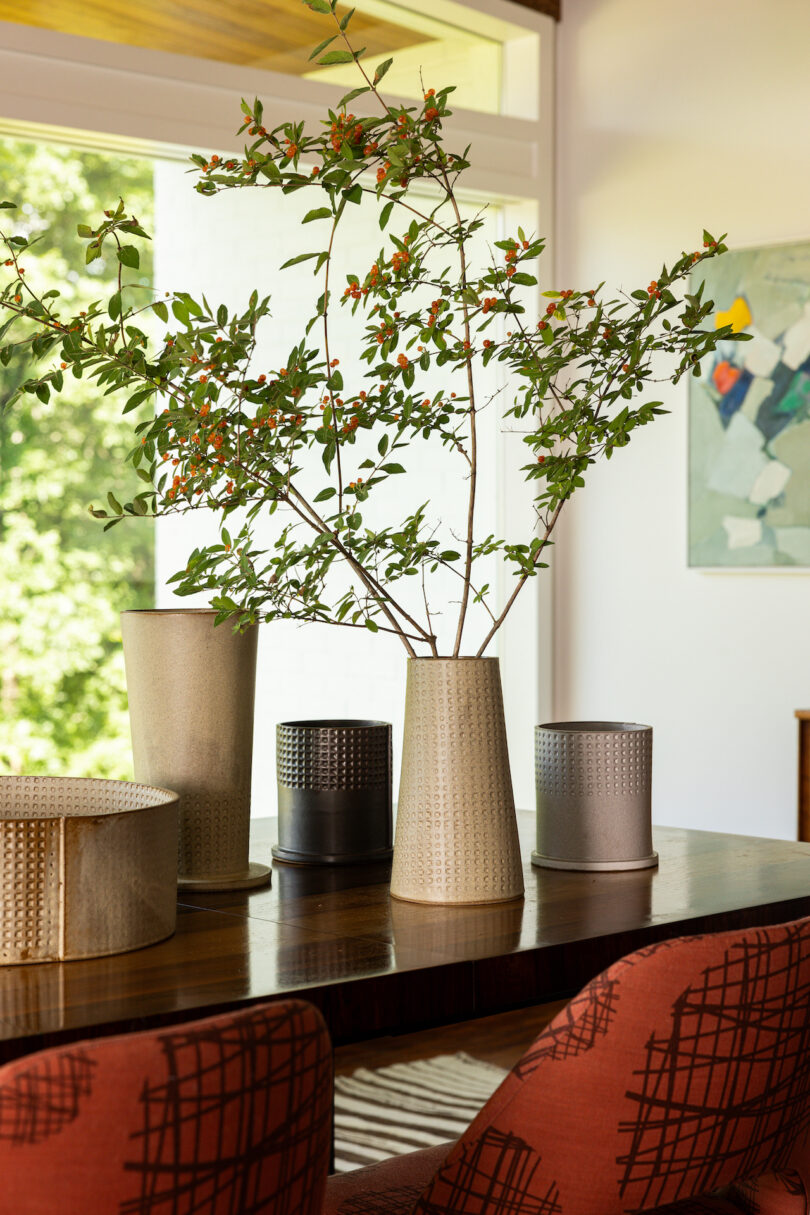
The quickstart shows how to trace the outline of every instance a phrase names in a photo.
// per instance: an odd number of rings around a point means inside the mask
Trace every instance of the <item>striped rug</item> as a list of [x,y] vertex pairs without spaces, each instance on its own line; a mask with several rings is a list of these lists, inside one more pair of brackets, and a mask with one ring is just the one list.
[[349,1075],[338,1076],[335,1081],[335,1166],[337,1173],[347,1172],[393,1156],[455,1139],[460,1135],[507,1074],[505,1070],[462,1053],[418,1061],[395,1064],[373,1070],[361,1068]]

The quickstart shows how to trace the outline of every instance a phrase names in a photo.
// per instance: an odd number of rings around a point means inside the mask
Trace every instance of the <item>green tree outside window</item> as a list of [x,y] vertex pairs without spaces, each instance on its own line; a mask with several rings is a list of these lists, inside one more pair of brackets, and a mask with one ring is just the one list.
[[[103,533],[87,512],[88,502],[105,496],[113,468],[122,491],[136,493],[137,477],[124,461],[132,442],[132,417],[123,415],[119,394],[106,395],[94,382],[70,378],[70,388],[45,403],[30,395],[0,419],[0,772],[126,778],[132,773],[118,612],[124,607],[152,607],[154,594],[154,524],[144,523]],[[40,287],[57,289],[77,311],[113,292],[117,266],[107,256],[86,267],[75,236],[77,224],[95,222],[99,212],[120,194],[149,228],[153,219],[153,175],[150,161],[79,150],[60,144],[0,138],[0,195],[11,192],[29,201],[18,216],[29,238],[48,230],[33,269]],[[30,370],[19,357],[0,369],[0,403],[7,399]],[[150,246],[144,241],[137,278],[150,287],[152,267]]]

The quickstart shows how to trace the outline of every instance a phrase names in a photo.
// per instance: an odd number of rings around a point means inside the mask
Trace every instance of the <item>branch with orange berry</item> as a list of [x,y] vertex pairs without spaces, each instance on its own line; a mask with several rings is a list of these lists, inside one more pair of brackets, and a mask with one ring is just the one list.
[[[138,265],[137,241],[149,238],[122,202],[96,226],[79,228],[88,261],[110,256],[120,269],[116,292],[77,317],[64,314],[55,291],[37,291],[23,265],[33,245],[23,234],[0,230],[8,281],[0,288],[0,365],[21,349],[36,367],[16,394],[63,392],[69,375],[92,379],[101,391],[126,393],[125,412],[152,402],[155,416],[137,425],[130,459],[144,485],[142,492],[123,504],[111,490],[105,508],[90,508],[109,528],[130,517],[176,514],[205,507],[221,516],[219,542],[194,550],[172,580],[179,596],[206,590],[220,617],[243,627],[263,618],[285,618],[393,633],[409,653],[460,654],[471,605],[482,604],[487,618],[472,653],[483,654],[528,580],[542,570],[557,517],[594,462],[628,443],[634,431],[665,411],[643,396],[668,359],[667,380],[697,373],[721,340],[742,340],[743,334],[701,328],[714,307],[688,280],[700,263],[725,252],[724,242],[704,233],[704,249],[682,255],[644,288],[610,299],[603,288],[546,290],[540,318],[529,319],[543,240],[521,230],[496,243],[489,264],[476,268],[472,251],[483,217],[464,218],[457,192],[470,153],[446,147],[450,87],[427,89],[420,104],[389,103],[379,90],[391,60],[368,72],[331,0],[305,0],[333,23],[333,31],[312,54],[319,64],[355,63],[364,83],[344,96],[316,130],[296,121],[266,126],[261,102],[242,103],[242,154],[193,156],[201,195],[246,188],[276,190],[281,200],[304,189],[314,198],[302,221],[325,236],[284,263],[296,275],[312,269],[316,283],[311,316],[282,362],[257,367],[257,335],[272,323],[270,300],[257,292],[236,312],[180,290],[144,304],[123,272]],[[480,373],[494,361],[511,387],[500,416],[522,430],[528,461],[515,470],[534,486],[533,505],[520,536],[480,536],[478,527],[479,413],[484,406]],[[464,521],[456,536],[421,500],[388,524],[377,523],[369,502],[385,506],[385,485],[396,477],[405,486],[419,459],[417,439],[445,449]],[[340,290],[330,279],[342,223],[359,203],[376,207],[382,244]],[[432,577],[451,570],[462,591],[447,637],[439,637],[429,598]],[[330,325],[335,307],[350,312],[364,374],[345,376]],[[516,581],[502,604],[474,572],[494,554],[507,563]],[[258,537],[260,522],[279,513],[270,547]],[[143,314],[164,326],[161,338],[150,336]]]

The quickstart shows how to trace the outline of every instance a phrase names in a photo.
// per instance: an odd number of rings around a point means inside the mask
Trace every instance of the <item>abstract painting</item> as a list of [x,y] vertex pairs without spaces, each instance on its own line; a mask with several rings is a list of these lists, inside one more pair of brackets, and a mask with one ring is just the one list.
[[705,360],[701,378],[690,379],[689,532],[689,566],[701,568],[766,567],[810,567],[810,241],[731,252],[709,263],[695,275],[692,290],[705,278],[704,298],[715,301],[714,323],[753,335],[748,342],[721,343],[716,353]]

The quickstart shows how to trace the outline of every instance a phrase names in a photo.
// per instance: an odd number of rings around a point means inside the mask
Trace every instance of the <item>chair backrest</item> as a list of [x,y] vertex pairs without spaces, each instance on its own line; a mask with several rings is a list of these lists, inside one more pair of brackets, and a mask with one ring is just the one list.
[[0,1068],[0,1215],[252,1215],[319,1215],[323,1201],[331,1139],[332,1061],[330,1039],[318,1010],[300,1001],[284,1001],[159,1030],[81,1042],[28,1056]]
[[415,1207],[419,1215],[612,1215],[643,1211],[703,1194],[735,1181],[775,1170],[794,1169],[807,1187],[810,1178],[810,1156],[805,1145],[810,1118],[810,918],[779,926],[673,940],[630,954],[597,977],[550,1023],[533,1044],[455,1146]]

